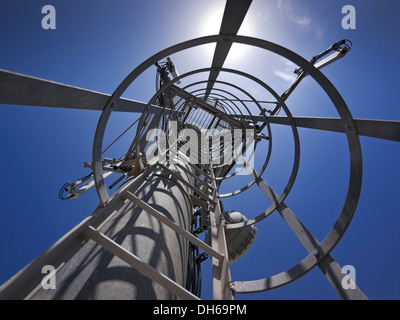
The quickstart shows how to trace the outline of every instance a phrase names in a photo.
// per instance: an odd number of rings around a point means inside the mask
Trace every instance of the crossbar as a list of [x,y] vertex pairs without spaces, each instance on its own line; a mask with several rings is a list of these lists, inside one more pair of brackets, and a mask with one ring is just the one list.
[[91,226],[88,226],[84,233],[84,235],[96,242],[110,252],[121,259],[126,262],[134,268],[139,272],[153,280],[158,283],[165,288],[175,295],[182,299],[187,300],[200,300],[199,298],[160,272],[141,260],[141,259],[130,252]]
[[163,214],[154,208],[135,196],[135,195],[128,191],[126,191],[125,194],[126,198],[150,214],[157,219],[194,244],[203,250],[207,253],[219,260],[223,260],[225,256],[221,254],[193,235],[189,232],[179,226]]
[[203,192],[185,180],[179,175],[174,172],[164,165],[160,163],[157,163],[157,165],[161,167],[163,169],[169,174],[171,175],[183,183],[188,187],[205,199],[209,201],[214,205],[216,204],[216,202]]

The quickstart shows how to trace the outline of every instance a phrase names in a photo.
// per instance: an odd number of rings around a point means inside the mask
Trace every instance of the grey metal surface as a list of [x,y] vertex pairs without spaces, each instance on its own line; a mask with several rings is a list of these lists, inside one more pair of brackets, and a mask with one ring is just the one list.
[[[342,270],[336,261],[332,257],[329,253],[323,259],[318,262],[318,266],[338,294],[342,299],[357,300],[366,300],[367,298],[358,286],[354,285],[355,288],[344,289],[342,285],[342,280],[347,274],[342,272]],[[316,256],[320,256],[318,249],[320,245],[318,241],[286,205],[283,201],[276,209],[280,215],[309,254]],[[268,199],[272,202],[276,201],[278,196],[263,180],[259,179],[258,185]],[[238,283],[238,286],[234,283],[235,290],[245,290],[247,284],[243,283]],[[262,281],[265,285],[264,291],[269,290],[269,281],[263,280]],[[304,274],[312,269],[303,269]],[[286,279],[290,283],[290,277]],[[244,291],[240,293],[249,293]],[[251,289],[250,285],[247,289]]]
[[[231,284],[232,280],[230,270],[229,261],[229,257],[226,240],[225,227],[226,222],[223,218],[223,214],[220,201],[217,202],[210,211],[210,219],[211,229],[210,231],[212,247],[224,255],[224,259],[218,261],[216,258],[212,258],[213,292],[213,296],[214,300],[234,300],[234,293]],[[215,188],[217,186],[214,179],[213,183]]]
[[[221,35],[219,36],[212,36],[195,39],[171,47],[160,52],[147,60],[135,69],[121,84],[117,89],[108,103],[110,105],[119,97],[135,78],[139,76],[141,72],[147,69],[150,65],[166,56],[184,49],[190,48],[195,46],[212,42],[236,42],[256,46],[280,55],[298,65],[318,83],[326,93],[333,103],[337,111],[341,117],[341,121],[345,129],[350,152],[350,172],[349,187],[343,207],[338,219],[331,231],[320,245],[318,249],[319,254],[316,256],[310,253],[307,257],[291,269],[280,274],[264,279],[253,281],[238,282],[236,290],[244,292],[254,292],[268,290],[281,286],[297,279],[305,274],[305,270],[310,270],[320,261],[327,256],[340,240],[350,223],[354,214],[360,194],[362,174],[362,167],[361,148],[360,143],[353,119],[344,101],[335,88],[323,74],[310,63],[293,52],[280,46],[264,40],[240,36],[235,36]],[[99,153],[101,150],[100,146],[95,146],[93,154]],[[239,224],[231,224],[228,228],[243,227]],[[295,122],[291,120],[291,125],[295,127]],[[295,154],[299,158],[299,149]],[[103,121],[102,126],[106,125],[107,121]],[[283,202],[284,196],[280,201]],[[280,101],[281,105],[285,104]],[[279,202],[274,205],[279,205]]]
[[114,102],[110,104],[106,104],[101,115],[97,126],[93,143],[92,156],[93,161],[92,164],[93,175],[93,179],[100,202],[99,205],[104,206],[109,198],[109,195],[105,183],[103,173],[102,152],[98,151],[103,149],[103,140],[107,122],[115,105]]
[[[231,87],[243,93],[251,99],[246,102],[254,102],[261,112],[263,111],[259,103],[252,95],[242,88],[231,83],[217,80],[213,83],[222,84]],[[268,163],[271,154],[272,136],[269,123],[266,121],[269,138],[269,146],[267,154],[263,165],[261,170],[259,171],[259,175],[262,175]],[[225,90],[214,88],[213,90],[213,94],[215,97],[215,91],[220,92],[231,95],[233,98],[233,100],[240,101],[244,109],[249,113],[250,112],[247,106],[243,101],[239,99],[234,95]],[[234,118],[233,114],[237,115],[239,119],[240,117],[244,118],[242,111],[238,106],[235,110],[231,109],[230,115],[224,118]],[[220,181],[228,179],[236,175],[244,169],[242,168],[229,175],[227,174],[221,177],[215,177],[215,181]],[[240,75],[244,77],[252,77],[248,74],[235,70],[220,68],[219,71],[222,72],[229,72],[234,73]],[[197,81],[183,88],[183,89],[187,90],[189,87],[209,82],[207,81]],[[261,118],[257,115],[255,120],[251,114],[246,119],[251,121],[255,124]],[[258,83],[268,90],[273,90],[263,82],[257,78]],[[189,73],[190,75],[196,72],[201,72],[210,71],[213,69],[199,69]],[[250,182],[246,187],[241,189],[240,192],[242,192],[252,186],[255,182]],[[199,89],[189,93],[193,96],[196,92],[207,90],[205,89]],[[218,95],[219,97],[223,97],[223,99],[228,101],[232,101],[232,99],[227,99],[227,97],[222,95]],[[220,198],[228,196],[228,194],[219,194]],[[263,122],[268,120],[265,116]],[[219,118],[219,120],[223,118],[217,114]],[[238,194],[239,192],[234,192],[234,194]],[[240,123],[239,126],[243,124],[244,123]]]
[[130,265],[136,270],[142,274],[153,280],[178,297],[182,299],[191,300],[199,300],[199,298],[157,270],[141,260],[141,259],[130,252],[97,230],[90,226],[84,231],[84,235],[93,240],[112,253],[117,257],[124,261]]
[[[227,0],[223,16],[223,18],[220,30],[220,34],[236,35],[239,30],[242,23],[253,0]],[[205,99],[211,91],[214,85],[214,82],[217,78],[219,74],[219,70],[218,69],[222,67],[227,57],[229,52],[232,45],[230,41],[223,41],[217,43],[213,58],[212,64],[212,68],[216,68],[215,70],[211,70],[209,76],[208,80],[208,84],[206,90]]]
[[355,283],[353,283],[354,287],[346,289],[343,286],[343,280],[348,281],[343,277],[348,277],[346,272],[343,271],[339,264],[335,261],[331,255],[327,255],[323,260],[318,263],[319,268],[341,299],[346,300],[368,300],[368,298]]
[[[381,120],[363,119],[353,119],[355,124],[355,128],[359,135],[381,139],[396,141],[400,141],[400,121]],[[300,127],[313,129],[345,133],[346,132],[346,128],[341,119],[337,118],[304,117],[293,117],[293,121],[295,122],[297,127]],[[278,116],[267,116],[268,122],[270,123],[286,125],[290,125],[291,121],[289,117]],[[264,122],[265,117],[258,115],[245,115],[236,117],[244,119],[253,119],[259,122]]]
[[[0,287],[0,299],[23,299],[34,294],[40,286],[41,281],[43,277],[41,270],[44,265],[52,265],[58,270],[85,245],[86,241],[81,233],[90,225],[97,227],[109,218],[112,212],[118,210],[123,204],[123,199],[114,195],[107,208],[97,208],[90,216],[85,219],[60,239],[48,249],[30,263]],[[136,179],[122,187],[121,190],[130,187],[139,187],[143,181]]]
[[[343,291],[339,284],[343,276],[340,266],[334,261],[330,254],[346,231],[353,217],[360,194],[362,173],[361,147],[358,135],[362,135],[400,142],[400,121],[390,121],[353,119],[343,99],[326,77],[310,63],[288,49],[264,40],[236,35],[251,3],[249,0],[227,0],[220,35],[193,39],[168,48],[147,59],[125,78],[112,96],[14,73],[0,70],[0,103],[96,110],[102,110],[95,136],[93,147],[94,180],[100,201],[100,206],[95,213],[7,283],[0,288],[0,298],[8,297],[42,299],[170,299],[175,297],[164,288],[170,277],[182,285],[185,280],[185,265],[188,242],[175,233],[178,227],[187,230],[190,223],[195,192],[201,196],[196,201],[212,206],[212,246],[221,255],[213,254],[220,259],[213,259],[214,295],[215,299],[231,299],[230,275],[225,235],[225,230],[241,228],[264,219],[276,209],[308,252],[307,256],[291,269],[267,278],[251,281],[236,281],[233,288],[238,294],[270,290],[292,282],[305,274],[317,265],[342,298],[361,299],[367,298],[360,290]],[[167,174],[168,178],[159,173],[143,177],[139,191],[132,189],[140,201],[155,209],[148,214],[149,208],[142,205],[138,207],[114,197],[109,198],[102,173],[102,140],[111,111],[152,112],[160,113],[163,109],[152,106],[152,101],[146,104],[121,98],[122,94],[137,77],[156,62],[178,51],[213,42],[217,43],[204,98],[210,94],[231,47],[234,42],[255,46],[277,54],[295,63],[319,84],[331,100],[340,116],[339,119],[292,117],[283,100],[264,84],[264,88],[274,95],[279,106],[285,109],[287,117],[244,116],[238,117],[261,122],[291,125],[295,141],[295,158],[292,174],[282,195],[278,196],[253,169],[250,174],[272,204],[264,213],[243,223],[225,225],[221,217],[221,208],[215,194],[211,198],[190,183],[197,179],[189,172],[177,166],[175,170],[161,166]],[[333,228],[322,242],[318,242],[284,203],[296,177],[300,154],[297,127],[340,132],[346,134],[350,152],[350,176],[348,189],[342,210]],[[39,272],[43,263],[55,265],[57,270],[57,291],[45,291],[38,281],[43,275]],[[126,262],[138,266],[136,256],[152,267],[138,267],[143,273],[150,272],[155,277],[164,273],[168,278],[161,276],[164,286],[159,286],[135,270],[127,267]],[[84,238],[85,231],[88,236],[101,242],[117,256],[112,255],[95,243]],[[174,292],[188,298],[193,298],[180,289],[177,285]],[[99,227],[101,233],[93,229],[87,229],[89,225]],[[198,72],[198,69],[176,79]],[[230,123],[238,123],[235,118]]]
[[[132,203],[123,199],[120,195],[126,190],[122,187],[119,192],[112,197],[105,207],[99,208],[88,218],[57,244],[35,260],[0,289],[0,299],[85,299],[116,299],[120,300],[131,299],[175,299],[176,297],[162,286],[151,280],[111,253],[92,241],[87,241],[83,234],[91,224],[103,234],[162,274],[181,286],[185,286],[188,256],[188,241],[176,235],[174,231]],[[150,175],[146,171],[135,184],[126,188],[186,230],[190,230],[193,205],[185,189],[166,178],[157,174]],[[54,265],[56,269],[56,290],[45,290],[40,284],[43,276],[40,269],[45,265]]]
[[125,195],[128,199],[159,220],[195,245],[202,249],[209,254],[219,260],[223,260],[224,256],[214,249],[203,242],[186,230],[181,227],[166,216],[146,203],[135,196],[131,192],[127,191]]
[[[290,270],[292,272],[282,273],[278,274],[269,278],[252,281],[242,282],[235,282],[234,286],[236,293],[248,293],[262,291],[266,291],[289,283],[297,279],[307,273],[317,264],[326,276],[341,297],[351,299],[366,299],[366,297],[357,286],[356,289],[346,290],[341,286],[341,279],[346,275],[342,273],[338,265],[328,253],[323,254],[320,250],[321,245],[285,204],[282,202],[276,209],[288,225],[309,254],[306,258]],[[271,202],[275,200],[277,196],[271,188],[261,179],[259,179],[259,186],[266,196]],[[331,241],[329,243],[331,252],[340,239],[336,239],[337,242]],[[338,230],[338,236],[341,237],[345,231],[344,224],[342,230]],[[312,255],[317,259],[312,261]]]
[[[0,69],[0,104],[17,105],[65,108],[102,111],[110,95],[55,82]],[[142,112],[146,106],[147,103],[121,98],[117,102],[114,111],[125,112]],[[152,106],[147,110],[154,113],[158,113],[162,110],[156,106]]]
[[[31,299],[95,299],[99,300],[108,299],[128,300],[133,299],[171,299],[175,298],[168,290],[144,276],[129,265],[101,247],[94,242],[90,241],[73,256],[57,274],[57,289],[52,291],[40,289]],[[130,202],[125,202],[100,230],[105,235],[169,278],[184,286],[186,279],[186,264],[188,252],[188,240],[177,237],[175,232]],[[179,187],[164,177],[153,175],[138,191],[132,190],[137,196],[153,206],[188,230],[190,226],[192,211],[192,205],[185,192]],[[164,191],[169,187],[169,192]]]

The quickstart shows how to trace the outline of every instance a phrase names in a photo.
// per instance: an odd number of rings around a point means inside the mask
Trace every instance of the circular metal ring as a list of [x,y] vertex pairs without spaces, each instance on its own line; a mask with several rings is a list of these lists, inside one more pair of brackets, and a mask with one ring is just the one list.
[[[282,193],[268,209],[256,217],[239,223],[229,225],[230,228],[237,228],[256,223],[262,220],[272,213],[286,198],[294,184],[298,171],[300,159],[300,143],[297,128],[294,123],[294,120],[290,112],[282,98],[269,86],[257,78],[241,71],[231,69],[219,68],[219,71],[236,74],[250,79],[262,86],[274,96],[274,97],[285,111],[290,121],[295,143],[293,168],[287,184]],[[184,78],[200,72],[207,72],[216,68],[204,68],[192,71],[191,71],[176,78],[161,88],[149,101],[144,110],[143,114],[147,115],[147,111],[161,93],[166,90],[176,82]],[[252,181],[242,188],[230,193],[218,195],[219,198],[227,198],[241,193],[249,188],[256,183],[265,169],[268,162],[271,149],[269,149],[269,153],[261,171],[256,174]],[[137,129],[137,135],[139,134],[145,120],[145,116],[140,119]],[[143,163],[141,159],[141,151],[138,143],[136,151],[138,159],[143,167]],[[264,113],[264,119],[267,124],[268,120]],[[260,109],[262,111],[261,106]]]
[[163,50],[145,61],[130,73],[119,86],[105,105],[96,130],[93,146],[93,169],[95,186],[100,199],[100,205],[104,205],[108,199],[108,195],[102,174],[101,150],[104,132],[113,104],[117,103],[122,94],[138,76],[155,62],[179,51],[200,45],[215,42],[235,42],[258,47],[277,54],[295,63],[311,76],[322,88],[331,100],[340,116],[348,142],[350,155],[350,172],[349,185],[344,204],[338,218],[333,227],[318,248],[318,257],[311,253],[292,269],[268,278],[252,281],[244,281],[237,284],[236,292],[244,293],[266,291],[290,283],[308,272],[334,248],[343,236],[349,225],[354,215],[360,195],[362,178],[362,163],[361,146],[354,122],[345,102],[331,82],[316,68],[303,58],[288,49],[265,40],[242,36],[230,35],[218,35],[199,38],[184,42]]
[[[258,174],[260,177],[265,170],[270,158],[272,146],[272,134],[270,125],[266,117],[267,128],[270,139],[269,142],[269,147],[267,155],[262,168]],[[246,95],[256,104],[260,111],[261,114],[262,110],[260,105],[257,100],[246,91],[242,88],[230,83],[223,81],[215,80],[214,83],[218,83],[230,86],[240,91]],[[238,169],[235,173],[224,177],[216,177],[215,180],[220,181],[231,178],[244,169],[243,165],[242,168]],[[181,88],[184,90],[192,86],[208,82],[208,79],[203,81],[199,81],[186,86],[187,87]],[[225,93],[229,93],[231,95],[235,98],[239,100],[235,95],[226,91],[221,89],[213,88],[213,90],[220,91]],[[246,105],[242,101],[242,104],[248,113],[248,114],[252,116],[252,114]],[[198,89],[190,93],[192,94],[199,91],[207,90],[203,88],[204,89]],[[246,189],[242,190],[243,191],[247,189],[253,185],[255,181],[252,181],[250,186],[246,186]],[[244,116],[240,109],[234,104],[239,111],[242,116]],[[216,166],[213,168],[217,168],[220,166]],[[235,115],[239,116],[236,113]]]

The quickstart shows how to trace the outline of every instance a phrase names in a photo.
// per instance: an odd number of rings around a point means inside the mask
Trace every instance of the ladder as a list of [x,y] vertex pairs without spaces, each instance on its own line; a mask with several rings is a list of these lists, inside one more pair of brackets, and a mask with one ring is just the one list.
[[[233,299],[233,296],[225,238],[224,221],[221,214],[221,209],[217,195],[215,182],[212,171],[200,166],[179,164],[176,166],[198,182],[194,186],[167,165],[157,163],[152,166],[148,167],[137,177],[124,185],[112,195],[105,205],[96,209],[93,214],[85,219],[52,246],[3,285],[0,289],[0,299],[31,299],[42,287],[41,282],[44,276],[41,272],[44,265],[53,265],[57,273],[90,239],[134,268],[140,273],[162,286],[178,298],[186,300],[198,300],[199,298],[179,284],[153,267],[106,235],[100,230],[116,213],[121,204],[129,201],[174,231],[181,237],[197,246],[211,256],[213,268],[213,293],[214,299]],[[211,229],[211,245],[207,244],[179,225],[164,214],[135,195],[132,190],[139,189],[147,179],[155,173],[162,174],[169,179],[185,187],[191,191],[190,198],[193,203],[210,211]],[[201,190],[196,186],[203,186]]]

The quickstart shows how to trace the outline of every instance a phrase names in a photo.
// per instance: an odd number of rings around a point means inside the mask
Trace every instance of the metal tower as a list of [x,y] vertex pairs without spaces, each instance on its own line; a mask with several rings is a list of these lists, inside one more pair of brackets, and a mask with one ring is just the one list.
[[[339,41],[320,54],[308,61],[288,49],[264,40],[236,35],[251,4],[251,0],[227,0],[219,34],[195,39],[172,46],[154,55],[135,68],[122,82],[111,96],[2,70],[0,74],[0,104],[7,104],[102,110],[95,134],[92,160],[84,165],[92,170],[89,175],[73,183],[66,183],[60,191],[60,198],[76,198],[91,188],[96,188],[100,203],[93,213],[3,285],[0,289],[0,299],[199,299],[201,284],[201,263],[209,257],[212,262],[213,299],[233,299],[234,295],[267,291],[293,282],[317,266],[342,299],[367,299],[359,288],[348,290],[341,285],[346,274],[330,254],[346,232],[356,210],[361,188],[362,160],[359,135],[400,142],[400,123],[395,121],[366,120],[354,119],[340,94],[319,69],[345,56],[351,47],[348,40]],[[323,241],[319,242],[285,204],[299,170],[300,150],[298,127],[339,132],[346,136],[350,155],[350,180],[343,207],[335,224]],[[308,253],[303,260],[287,271],[260,280],[242,281],[231,278],[230,263],[240,258],[254,242],[257,232],[255,225],[277,210]],[[298,66],[296,80],[286,92],[279,94],[258,78],[244,72],[222,67],[233,43],[249,45],[282,56]],[[291,174],[282,194],[276,194],[263,178],[271,153],[272,136],[271,123],[291,127],[294,143],[294,160]],[[293,117],[285,101],[307,75],[312,77],[331,100],[341,118]],[[128,112],[141,113],[141,117],[131,127],[136,126],[136,135],[124,153],[111,158],[104,158],[103,139],[111,112]],[[238,212],[224,211],[223,199],[241,193],[255,185],[259,187],[271,204],[263,213],[248,219]],[[192,71],[179,75],[170,57],[180,51],[215,42],[216,46],[211,67]],[[122,98],[125,91],[148,68],[156,69],[156,92],[148,104]],[[232,83],[218,80],[220,72],[245,78],[264,88],[274,98],[272,110],[268,110],[246,90]],[[244,173],[252,177],[251,182],[232,192],[221,194],[219,188],[223,181],[239,176]],[[43,266],[54,266],[57,290],[45,290],[43,283]],[[261,169],[257,172],[252,162],[262,142],[267,148]],[[191,82],[179,86],[192,76],[208,73],[208,80]],[[240,97],[220,88],[219,83],[241,93]],[[118,177],[108,186],[104,180],[109,175]],[[110,188],[116,191],[110,195]]]

